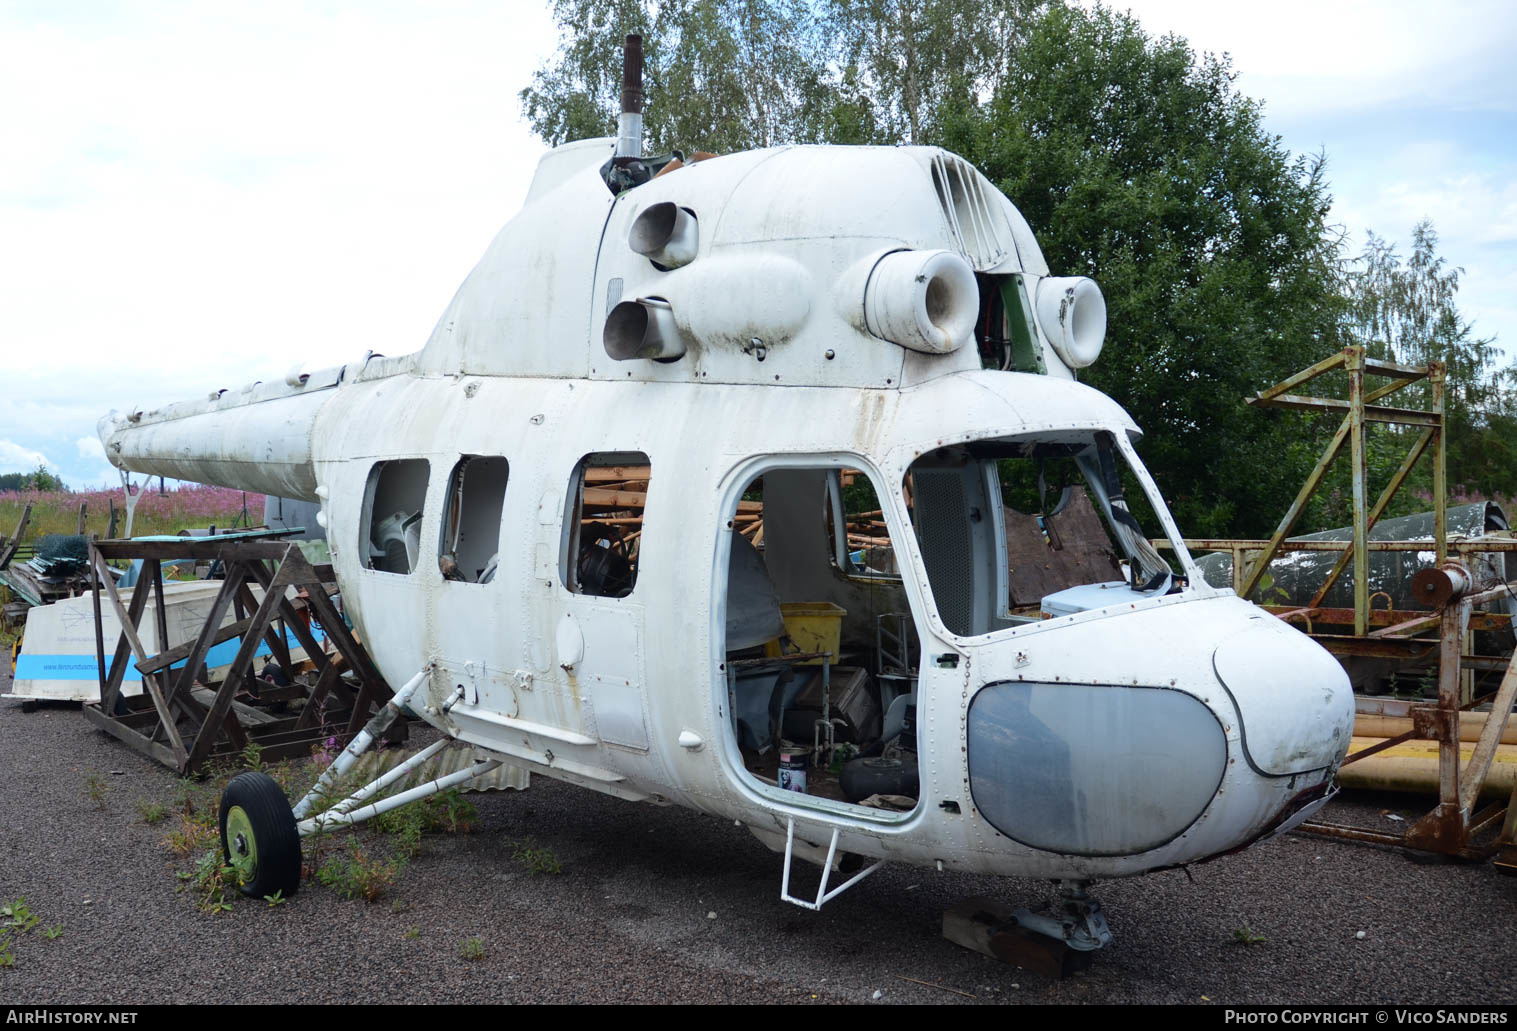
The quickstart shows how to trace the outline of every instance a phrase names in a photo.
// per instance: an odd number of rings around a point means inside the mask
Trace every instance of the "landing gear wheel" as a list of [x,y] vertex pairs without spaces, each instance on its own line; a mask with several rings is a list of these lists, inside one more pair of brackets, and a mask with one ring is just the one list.
[[840,777],[840,787],[848,801],[857,803],[875,794],[900,795],[916,798],[919,793],[919,774],[915,762],[907,763],[901,760],[875,757],[852,760],[843,767]]
[[247,772],[233,779],[222,794],[219,822],[224,861],[238,870],[239,889],[243,894],[258,898],[280,893],[285,897],[293,896],[299,887],[301,871],[300,839],[295,819],[287,798],[273,779],[263,773]]

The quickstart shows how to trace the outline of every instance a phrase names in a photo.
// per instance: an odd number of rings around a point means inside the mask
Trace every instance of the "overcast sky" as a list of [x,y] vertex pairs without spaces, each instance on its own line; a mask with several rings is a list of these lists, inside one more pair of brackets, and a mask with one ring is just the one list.
[[[0,177],[0,472],[26,471],[43,462],[75,487],[119,482],[95,442],[94,423],[107,409],[164,403],[279,375],[299,361],[315,368],[379,352],[397,355],[417,348],[493,234],[519,206],[542,146],[522,123],[516,95],[557,41],[544,9],[500,2],[207,3],[0,0],[0,110],[5,128]],[[1433,218],[1448,260],[1467,269],[1460,305],[1480,333],[1517,343],[1517,94],[1509,71],[1517,45],[1517,4],[1506,2],[1409,3],[1280,0],[1265,6],[1179,0],[1143,0],[1131,7],[1151,33],[1178,32],[1198,50],[1228,51],[1239,71],[1238,88],[1265,103],[1266,126],[1295,151],[1326,151],[1337,220],[1360,246],[1366,228],[1405,245],[1418,218]]]

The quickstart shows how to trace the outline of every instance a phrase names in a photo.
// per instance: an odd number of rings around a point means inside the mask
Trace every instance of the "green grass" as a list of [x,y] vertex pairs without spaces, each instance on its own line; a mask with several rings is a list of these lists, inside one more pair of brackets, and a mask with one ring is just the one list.
[[532,873],[556,875],[562,873],[562,866],[554,851],[545,847],[537,847],[534,841],[528,840],[513,843],[514,847],[512,858],[523,865]]
[[[117,488],[111,490],[27,492],[0,491],[0,535],[9,536],[14,530],[25,505],[31,501],[32,510],[23,539],[24,544],[46,534],[76,534],[78,527],[78,508],[82,501],[86,506],[85,535],[95,534],[104,539],[108,534],[112,501],[118,513],[117,536],[125,533],[124,491]],[[136,505],[132,535],[176,534],[180,529],[208,527],[231,528],[234,522],[246,524],[243,518],[244,495],[242,491],[196,485],[177,488],[161,494],[154,488],[144,492]],[[247,518],[255,526],[263,519],[263,495],[250,493],[246,497]]]

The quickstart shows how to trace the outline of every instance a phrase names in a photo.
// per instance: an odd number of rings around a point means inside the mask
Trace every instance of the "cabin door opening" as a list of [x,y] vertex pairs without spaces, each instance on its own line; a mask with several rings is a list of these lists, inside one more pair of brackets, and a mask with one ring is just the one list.
[[916,704],[921,635],[899,574],[880,483],[861,470],[838,463],[766,468],[746,482],[734,512],[727,514],[731,545],[726,575],[716,594],[725,600],[723,655],[724,720],[732,755],[739,755],[751,786],[765,792],[788,791],[785,802],[807,797],[820,807],[859,806],[878,812],[909,813],[920,801]]

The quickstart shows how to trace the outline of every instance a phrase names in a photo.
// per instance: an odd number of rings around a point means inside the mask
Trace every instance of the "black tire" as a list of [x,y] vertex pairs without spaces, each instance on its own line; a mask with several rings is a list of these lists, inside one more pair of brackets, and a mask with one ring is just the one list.
[[919,779],[918,768],[914,762],[907,763],[900,760],[875,757],[855,759],[844,765],[840,778],[840,785],[845,796],[851,802],[857,802],[876,794],[901,795],[916,798],[919,793]]
[[[302,860],[299,834],[291,806],[279,786],[267,774],[248,771],[233,779],[221,796],[219,827],[225,863],[239,867],[239,890],[245,895],[261,898],[278,893],[287,898],[295,894],[300,884]],[[228,839],[229,814],[234,827],[232,841]]]

